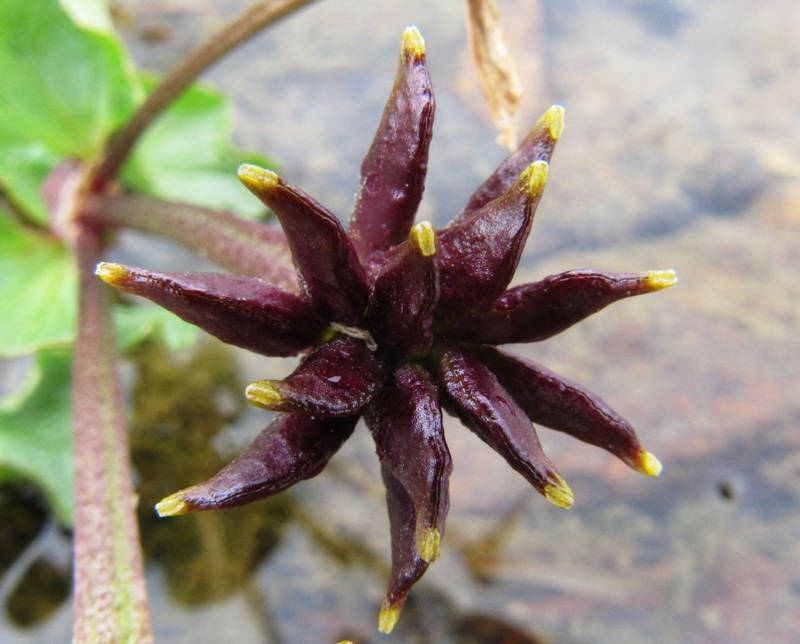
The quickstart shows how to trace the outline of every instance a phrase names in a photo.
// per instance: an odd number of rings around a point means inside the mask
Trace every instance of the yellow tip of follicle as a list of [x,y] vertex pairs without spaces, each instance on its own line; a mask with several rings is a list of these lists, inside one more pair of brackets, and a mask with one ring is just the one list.
[[663,467],[659,459],[649,452],[644,451],[639,454],[637,465],[638,471],[649,476],[659,476],[662,471]]
[[558,476],[554,483],[545,484],[544,493],[546,499],[556,506],[565,509],[571,508],[574,504],[574,495],[568,484]]
[[564,129],[564,107],[557,105],[553,105],[548,109],[540,119],[539,123],[542,127],[546,127],[549,131],[549,137],[554,141],[560,138]]
[[386,634],[390,633],[398,622],[400,614],[400,608],[395,606],[385,604],[383,605],[379,614],[378,627],[380,632]]
[[539,160],[530,164],[521,174],[518,180],[522,183],[528,194],[531,199],[539,197],[543,191],[547,180],[549,167],[547,161]]
[[269,170],[250,164],[241,164],[238,169],[238,176],[241,182],[250,190],[259,190],[272,189],[276,187],[278,183],[278,178],[277,174]]
[[128,272],[124,266],[118,264],[105,262],[97,263],[95,274],[101,278],[105,282],[113,285],[123,280],[127,276]]
[[438,529],[434,528],[426,528],[417,539],[417,545],[420,556],[423,561],[430,563],[436,560],[439,556],[441,543],[441,535]]
[[402,37],[402,49],[403,53],[407,53],[417,58],[422,58],[425,54],[425,45],[424,40],[416,26],[409,26],[404,31]]
[[648,287],[653,291],[664,289],[675,284],[678,280],[675,270],[653,270],[645,272],[645,280]]
[[427,221],[422,221],[412,227],[409,237],[410,242],[415,246],[424,257],[430,257],[436,254],[436,233],[432,224]]
[[247,386],[245,393],[247,398],[252,404],[265,409],[271,410],[277,405],[281,403],[283,399],[277,387],[278,381],[263,380],[252,383]]
[[164,517],[181,515],[188,513],[190,509],[188,504],[178,495],[181,493],[176,493],[165,498],[155,505],[155,509],[159,516]]

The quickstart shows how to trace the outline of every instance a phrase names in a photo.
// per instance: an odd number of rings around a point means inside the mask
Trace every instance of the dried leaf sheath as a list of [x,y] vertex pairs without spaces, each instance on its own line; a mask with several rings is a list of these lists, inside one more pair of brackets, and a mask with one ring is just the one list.
[[490,109],[494,123],[499,130],[498,143],[512,150],[517,137],[515,117],[522,96],[522,86],[513,60],[507,48],[501,24],[499,11],[494,0],[466,0],[467,24],[469,42],[483,92]]

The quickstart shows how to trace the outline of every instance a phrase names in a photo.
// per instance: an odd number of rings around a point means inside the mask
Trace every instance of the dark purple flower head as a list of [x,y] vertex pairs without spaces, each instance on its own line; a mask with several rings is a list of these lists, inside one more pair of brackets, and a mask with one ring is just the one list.
[[243,183],[278,216],[299,277],[278,286],[257,278],[208,273],[159,273],[112,264],[99,264],[97,274],[114,287],[148,298],[226,342],[272,357],[305,353],[298,367],[285,380],[252,382],[246,393],[252,404],[281,413],[240,456],[210,480],[171,495],[156,506],[162,516],[240,505],[272,495],[320,472],[363,417],[374,438],[386,489],[392,540],[392,574],[378,623],[383,632],[392,630],[411,587],[438,556],[448,507],[448,480],[452,465],[442,426],[442,408],[460,419],[552,503],[565,509],[573,505],[572,491],[543,451],[532,423],[539,423],[605,449],[645,475],[658,475],[662,466],[641,444],[629,424],[592,393],[535,363],[508,355],[493,345],[545,340],[616,300],[665,288],[676,281],[672,270],[615,275],[591,270],[571,271],[509,289],[547,179],[549,160],[563,128],[563,110],[555,105],[546,112],[520,146],[471,196],[465,208],[442,232],[414,219],[423,191],[435,106],[421,37],[414,27],[404,32],[398,74],[374,141],[361,167],[361,186],[347,232],[330,211],[271,171],[244,164],[238,173]]

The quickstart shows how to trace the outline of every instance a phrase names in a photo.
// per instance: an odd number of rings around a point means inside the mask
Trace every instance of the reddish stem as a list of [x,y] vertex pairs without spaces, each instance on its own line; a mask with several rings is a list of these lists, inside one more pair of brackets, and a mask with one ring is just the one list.
[[93,273],[103,245],[97,230],[86,225],[79,225],[74,241],[80,279],[78,338],[75,351],[73,388],[75,494],[76,498],[74,588],[75,621],[73,639],[77,642],[110,641],[153,642],[151,629],[136,515],[136,498],[133,487],[120,384],[116,373],[115,354],[116,343],[107,305],[107,288]]
[[171,202],[143,196],[124,195],[117,197],[88,197],[82,202],[80,216],[82,221],[112,228],[123,227],[154,234],[174,240],[235,274],[261,278],[292,292],[299,292],[297,276],[285,237],[280,230],[260,222],[245,220],[227,212],[185,203]]
[[90,192],[100,192],[116,175],[129,155],[139,138],[152,121],[204,71],[234,48],[246,41],[265,27],[296,11],[315,0],[263,0],[249,8],[198,47],[177,66],[148,97],[123,128],[116,132],[110,139],[103,157],[91,171],[88,187]]

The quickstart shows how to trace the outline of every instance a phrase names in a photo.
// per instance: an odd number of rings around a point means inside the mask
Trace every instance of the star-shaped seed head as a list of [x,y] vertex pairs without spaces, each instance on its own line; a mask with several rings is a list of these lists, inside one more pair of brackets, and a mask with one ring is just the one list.
[[[240,456],[209,480],[169,496],[156,506],[161,517],[239,505],[270,496],[320,472],[363,417],[374,440],[386,491],[392,542],[392,572],[378,621],[381,632],[392,631],[411,588],[440,554],[449,504],[448,483],[452,465],[442,426],[442,409],[456,417],[499,454],[553,505],[567,509],[575,503],[572,490],[542,449],[534,424],[550,427],[607,450],[638,471],[655,477],[662,470],[658,459],[644,449],[630,425],[596,395],[533,362],[510,355],[495,345],[540,341],[561,332],[615,301],[663,289],[677,281],[673,271],[614,274],[591,270],[570,271],[509,289],[548,178],[550,158],[563,130],[563,108],[549,108],[521,144],[471,196],[464,208],[445,229],[437,232],[429,222],[414,223],[424,186],[435,105],[421,36],[413,26],[403,34],[398,74],[372,144],[361,167],[361,185],[347,230],[325,207],[271,171],[244,164],[238,174],[245,186],[277,215],[299,279],[276,284],[257,278],[208,273],[162,273],[103,262],[96,273],[116,288],[150,299],[228,343],[268,356],[303,355],[300,364],[284,381],[264,380],[250,384],[245,394],[254,405],[280,413]],[[281,260],[264,256],[265,267]]]

